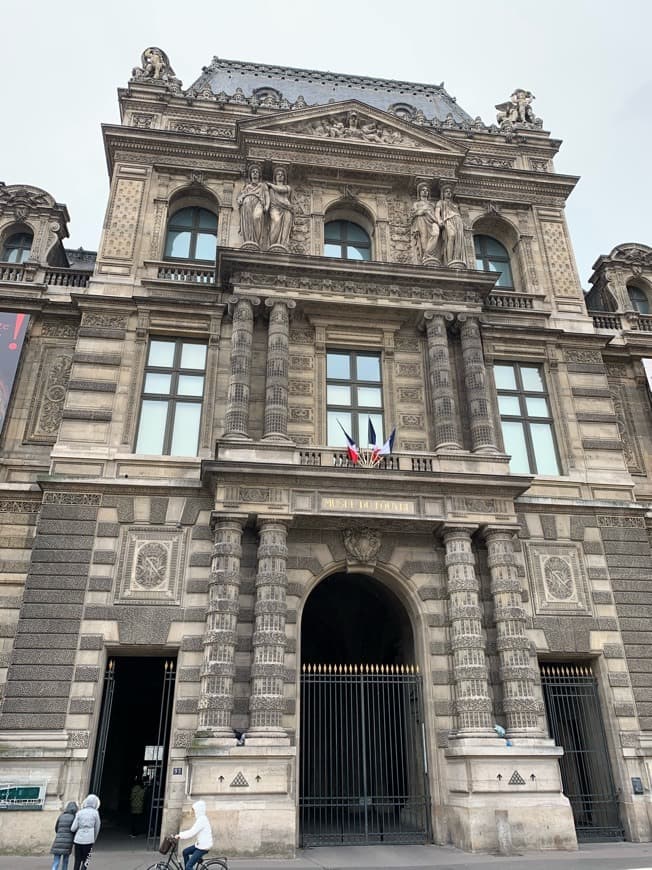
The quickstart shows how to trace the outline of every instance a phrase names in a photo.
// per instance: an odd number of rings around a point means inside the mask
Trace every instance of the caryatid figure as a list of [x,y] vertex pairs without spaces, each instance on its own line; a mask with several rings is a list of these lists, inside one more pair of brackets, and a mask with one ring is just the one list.
[[435,213],[435,207],[430,199],[430,193],[428,184],[422,182],[417,189],[418,199],[414,202],[411,213],[411,232],[417,252],[418,261],[422,263],[430,259],[435,259],[435,252],[439,240],[440,230]]
[[287,250],[294,219],[294,206],[292,200],[292,188],[287,182],[287,173],[284,167],[277,167],[273,175],[273,182],[268,184],[270,204],[269,209],[269,236],[270,248],[277,247]]
[[249,170],[249,180],[236,199],[240,212],[240,231],[243,241],[243,246],[255,247],[260,248],[262,244],[266,220],[270,205],[270,196],[268,184],[261,179],[259,166],[252,165]]
[[439,225],[442,237],[442,260],[447,265],[454,263],[464,263],[464,224],[458,208],[452,198],[452,190],[450,186],[444,185],[441,190],[441,197],[435,207],[435,219]]

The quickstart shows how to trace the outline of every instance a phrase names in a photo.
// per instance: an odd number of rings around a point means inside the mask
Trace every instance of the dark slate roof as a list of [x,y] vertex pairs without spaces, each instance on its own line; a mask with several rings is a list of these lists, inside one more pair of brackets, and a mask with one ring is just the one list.
[[450,115],[457,124],[473,120],[445,90],[443,85],[430,85],[319,71],[307,70],[230,60],[214,57],[210,65],[204,68],[202,76],[191,86],[191,90],[199,92],[209,85],[214,94],[224,93],[231,96],[239,87],[248,99],[259,89],[270,88],[280,92],[282,98],[292,105],[301,96],[309,106],[355,99],[388,112],[398,104],[405,104],[424,114],[428,120],[443,121]]

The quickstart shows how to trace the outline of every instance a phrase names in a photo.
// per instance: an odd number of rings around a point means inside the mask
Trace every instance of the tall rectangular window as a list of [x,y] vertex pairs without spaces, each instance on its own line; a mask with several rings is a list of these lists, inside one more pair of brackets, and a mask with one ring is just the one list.
[[513,473],[528,473],[544,475],[559,475],[560,471],[549,401],[541,366],[514,363],[494,365],[494,370],[505,450],[511,456],[510,468]]
[[148,454],[197,456],[206,362],[206,344],[180,340],[152,339],[149,344],[136,447],[136,453]]
[[384,441],[381,366],[380,355],[366,352],[346,351],[328,351],[327,357],[327,443],[331,446],[346,446],[342,426],[361,448],[368,446],[368,420],[371,419],[376,433],[378,444]]

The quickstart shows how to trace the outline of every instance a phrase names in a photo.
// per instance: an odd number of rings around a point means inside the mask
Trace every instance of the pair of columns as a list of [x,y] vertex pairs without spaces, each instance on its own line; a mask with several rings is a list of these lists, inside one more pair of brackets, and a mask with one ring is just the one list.
[[[458,737],[493,735],[493,707],[489,689],[488,662],[482,628],[479,580],[476,571],[471,539],[472,529],[465,527],[449,527],[443,533],[450,609],[449,614]],[[496,634],[496,648],[499,659],[504,711],[508,736],[533,736],[538,733],[538,719],[540,706],[535,693],[535,675],[530,663],[530,647],[526,632],[526,613],[522,606],[521,585],[514,557],[511,531],[503,528],[487,528],[483,533],[487,547]]]
[[[479,581],[475,568],[470,528],[461,526],[444,529],[447,578],[450,606],[450,629],[458,736],[488,736],[493,734],[493,710],[489,687],[488,663],[482,628]],[[257,568],[249,737],[276,738],[286,736],[281,724],[284,710],[284,675],[287,568],[287,523],[266,518],[260,522]],[[244,518],[223,516],[216,524],[209,593],[199,705],[199,729],[217,737],[232,738],[231,717],[233,711],[241,549]],[[536,696],[519,578],[513,552],[511,530],[490,527],[483,532],[487,546],[505,716],[509,736],[531,735],[538,730],[539,705]]]
[[[205,632],[203,640],[204,658],[200,677],[199,730],[210,732],[213,737],[233,738],[231,722],[234,699],[235,659],[239,602],[241,543],[245,517],[223,517],[216,523],[212,564],[209,579],[209,597]],[[286,736],[281,724],[284,710],[284,676],[287,568],[287,524],[276,520],[262,520],[259,525],[253,646],[252,684],[250,699],[250,725],[247,736],[270,738]]]
[[[268,344],[263,438],[273,440],[287,440],[288,410],[289,330],[290,312],[296,305],[295,300],[270,298],[264,301],[269,311]],[[234,439],[249,438],[249,414],[252,348],[254,325],[254,309],[261,303],[258,297],[234,297],[229,300],[232,306],[233,322],[231,353],[231,370],[226,405],[224,437]]]
[[456,315],[428,311],[424,316],[428,349],[430,386],[434,420],[435,449],[462,449],[462,442],[456,396],[456,392],[451,365],[448,338],[448,325],[456,322],[459,326],[461,344],[465,392],[467,400],[472,450],[480,452],[498,452],[487,387],[485,366],[480,327],[477,317],[464,314]]

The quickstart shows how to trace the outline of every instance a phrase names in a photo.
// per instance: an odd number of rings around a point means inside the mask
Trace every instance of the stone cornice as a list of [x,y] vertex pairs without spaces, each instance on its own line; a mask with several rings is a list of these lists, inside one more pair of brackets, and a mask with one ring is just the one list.
[[303,302],[312,299],[367,304],[372,300],[377,304],[393,307],[413,303],[412,307],[421,308],[440,303],[453,303],[458,307],[478,309],[495,284],[495,274],[466,269],[457,270],[372,261],[361,263],[322,257],[271,253],[229,248],[219,250],[217,269],[219,281],[223,287],[231,285],[240,292],[252,291],[293,296],[293,290],[300,294]]

